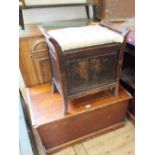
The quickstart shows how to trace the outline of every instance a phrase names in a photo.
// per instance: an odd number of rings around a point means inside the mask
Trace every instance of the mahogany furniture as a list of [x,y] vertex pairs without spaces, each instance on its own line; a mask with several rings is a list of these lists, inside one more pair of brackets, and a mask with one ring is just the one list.
[[129,100],[131,99],[131,95],[123,88],[120,86],[118,96],[113,96],[112,92],[109,90],[95,94],[71,101],[68,108],[69,115],[62,115],[62,104],[63,100],[61,95],[58,93],[53,94],[51,91],[51,84],[46,84],[39,86],[33,87],[28,89],[29,95],[28,104],[30,115],[31,125],[35,136],[35,140],[38,145],[39,149],[46,152],[37,153],[40,155],[49,154],[62,148],[82,140],[89,138],[98,134],[113,130],[124,125]]
[[[88,25],[88,27],[84,27],[79,29],[73,29],[59,30],[48,32],[41,28],[46,38],[46,41],[48,45],[49,50],[49,54],[52,70],[53,92],[59,91],[63,98],[63,113],[67,115],[68,107],[68,100],[76,99],[87,95],[96,93],[104,90],[109,89],[113,90],[115,96],[118,96],[119,79],[123,57],[123,48],[124,44],[120,43],[119,41],[115,41],[113,37],[110,43],[101,43],[102,40],[99,40],[100,44],[86,46],[90,43],[86,39],[87,34],[84,35],[85,29],[87,33],[91,29]],[[93,35],[95,32],[95,36],[88,36],[91,37],[96,37],[96,32],[97,30],[97,35],[101,35],[103,40],[106,42],[111,37],[111,33],[119,37],[121,36],[114,31],[107,29],[109,28],[104,28],[100,26],[92,26]],[[76,38],[76,32],[81,32],[82,30],[82,34],[85,38],[84,42],[83,47],[79,46],[75,46],[80,44],[78,41],[77,43],[75,38],[73,42],[75,45],[71,51],[68,43],[68,39],[64,41],[65,43],[63,48],[62,43],[65,36],[59,36],[66,33],[66,34],[70,41],[74,34]],[[58,37],[56,41],[53,37]],[[98,38],[94,38],[94,43]],[[104,30],[104,34],[102,35],[102,30]],[[69,30],[71,36],[69,39]],[[120,39],[123,41],[123,38]],[[104,36],[108,36],[107,38]]]

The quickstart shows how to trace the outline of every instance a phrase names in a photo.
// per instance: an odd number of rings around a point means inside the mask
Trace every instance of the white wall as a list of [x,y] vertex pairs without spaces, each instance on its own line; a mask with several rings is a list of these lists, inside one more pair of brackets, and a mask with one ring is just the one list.
[[[37,23],[44,22],[60,20],[66,20],[79,19],[83,19],[87,18],[86,13],[85,7],[83,6],[73,6],[71,7],[61,7],[49,8],[45,8],[29,9],[23,10],[23,12],[24,20],[25,24]],[[92,9],[90,6],[90,14],[92,18]]]

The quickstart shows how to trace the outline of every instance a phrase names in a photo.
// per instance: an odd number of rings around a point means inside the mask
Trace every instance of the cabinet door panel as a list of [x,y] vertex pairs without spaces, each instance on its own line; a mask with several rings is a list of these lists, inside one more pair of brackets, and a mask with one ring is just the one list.
[[115,72],[116,70],[118,58],[118,52],[113,52],[113,53],[100,56],[92,58],[89,61],[89,71],[90,77],[89,79],[90,87],[97,87],[102,85],[103,84],[107,84],[111,83],[115,81],[116,72]]
[[88,66],[88,60],[87,58],[83,59],[83,58],[81,59],[71,60],[67,62],[66,68],[67,80],[68,90],[69,94],[74,94],[74,93],[86,90],[89,88],[89,83]]
[[36,85],[43,84],[51,81],[51,73],[50,64],[48,56],[48,52],[47,47],[45,40],[43,36],[35,36],[33,37],[29,37],[20,39],[20,46],[19,53],[20,59],[19,57],[20,66],[20,70],[25,83],[26,87],[31,87]]
[[43,84],[51,81],[51,69],[48,53],[47,49],[47,45],[45,39],[39,39],[41,40],[37,40],[33,45],[31,49],[31,55],[35,71],[36,75],[38,79],[38,84]]
[[51,69],[49,59],[48,57],[44,57],[44,58],[35,59],[33,60],[34,62],[34,67],[36,71],[36,76],[37,74],[39,84],[43,84],[51,81]]
[[97,56],[81,58],[77,59],[69,60],[67,61],[65,66],[68,89],[68,92],[70,95],[76,93],[88,90],[92,88],[97,88],[106,84],[109,84],[115,82],[116,74],[116,70],[118,59],[118,53],[117,51],[106,54]]

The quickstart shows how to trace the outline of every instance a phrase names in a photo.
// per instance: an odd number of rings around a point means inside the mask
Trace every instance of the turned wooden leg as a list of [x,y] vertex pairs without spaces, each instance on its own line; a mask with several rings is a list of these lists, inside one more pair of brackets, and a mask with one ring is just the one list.
[[52,93],[57,93],[58,91],[53,81],[52,83]]
[[68,101],[66,97],[63,97],[63,114],[66,115],[67,115],[68,111]]
[[114,89],[114,96],[118,96],[119,87],[119,83],[118,85],[117,83]]

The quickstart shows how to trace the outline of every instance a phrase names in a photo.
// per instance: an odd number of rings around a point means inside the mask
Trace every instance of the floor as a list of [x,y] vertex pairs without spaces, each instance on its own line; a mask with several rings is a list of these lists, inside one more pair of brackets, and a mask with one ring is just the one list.
[[126,125],[123,127],[119,129],[101,135],[89,140],[81,142],[81,143],[68,147],[56,153],[50,155],[134,155],[135,148],[134,150],[135,141],[134,143],[135,137],[135,131],[134,126],[130,121],[126,121]]

